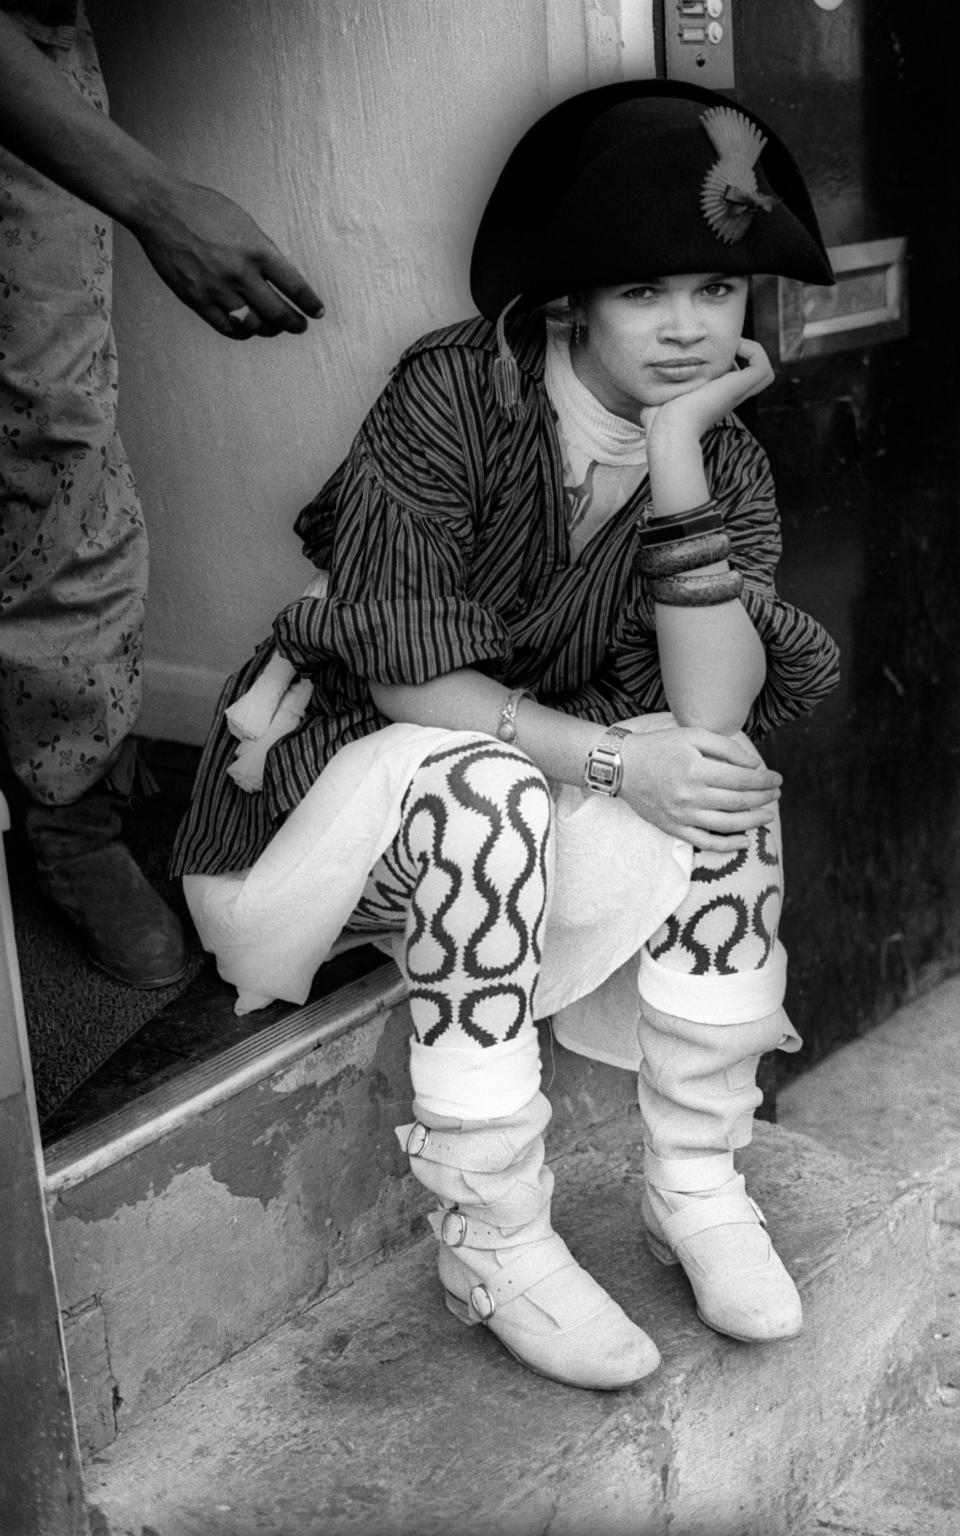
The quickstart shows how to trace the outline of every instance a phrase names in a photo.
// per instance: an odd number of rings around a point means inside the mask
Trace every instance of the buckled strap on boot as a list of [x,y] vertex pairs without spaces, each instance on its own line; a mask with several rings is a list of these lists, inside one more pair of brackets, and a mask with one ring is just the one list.
[[696,1193],[717,1189],[728,1183],[735,1172],[732,1152],[719,1152],[691,1158],[662,1158],[645,1146],[644,1157],[644,1173],[648,1183],[658,1190],[667,1190],[679,1193]]
[[474,1285],[470,1291],[469,1306],[474,1315],[481,1321],[487,1322],[494,1314],[522,1296],[539,1283],[567,1269],[576,1271],[576,1280],[569,1289],[555,1287],[548,1307],[538,1299],[538,1303],[562,1329],[579,1321],[583,1314],[583,1292],[585,1288],[602,1296],[599,1286],[580,1268],[562,1239],[555,1236],[524,1248],[492,1278]]
[[438,1240],[448,1247],[455,1248],[466,1247],[474,1249],[499,1250],[521,1243],[529,1243],[549,1237],[552,1233],[549,1211],[545,1208],[533,1219],[514,1229],[504,1228],[478,1220],[456,1207],[428,1213],[427,1220]]
[[481,1130],[435,1130],[416,1120],[415,1122],[394,1128],[398,1141],[410,1158],[419,1158],[448,1167],[475,1172],[502,1172],[511,1166],[530,1143],[532,1138],[528,1128],[485,1127]]
[[699,1233],[717,1227],[741,1224],[766,1226],[762,1211],[745,1190],[741,1175],[727,1188],[713,1196],[692,1200],[678,1211],[663,1219],[660,1224],[664,1241],[673,1249],[686,1240]]
[[499,1121],[459,1124],[437,1116],[436,1128],[431,1128],[432,1111],[414,1104],[416,1122],[397,1128],[398,1141],[408,1153],[412,1175],[440,1199],[440,1210],[428,1218],[440,1242],[437,1255],[438,1271],[448,1309],[462,1324],[484,1324],[520,1362],[552,1379],[588,1389],[613,1390],[642,1379],[660,1364],[656,1346],[576,1261],[550,1224],[553,1172],[545,1165],[542,1133],[550,1117],[550,1102],[539,1092],[524,1105]]

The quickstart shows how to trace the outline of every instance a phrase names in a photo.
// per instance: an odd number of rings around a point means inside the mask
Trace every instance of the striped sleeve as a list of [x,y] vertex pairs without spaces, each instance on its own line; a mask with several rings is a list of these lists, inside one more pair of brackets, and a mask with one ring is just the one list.
[[330,561],[332,598],[299,600],[281,612],[273,628],[278,647],[300,672],[310,672],[334,658],[356,677],[383,683],[420,683],[444,672],[486,661],[508,661],[512,643],[496,610],[467,596],[465,578],[475,547],[478,503],[483,493],[483,413],[476,408],[472,357],[456,348],[420,353],[399,369],[367,418],[345,466],[301,515],[296,526],[308,551],[320,564]]
[[[781,551],[781,533],[772,478],[764,451],[737,419],[730,416],[704,439],[704,461],[711,492],[720,506],[732,545],[730,561],[744,575],[743,603],[764,645],[767,667],[765,682],[744,723],[747,733],[757,738],[801,715],[832,690],[838,681],[837,645],[814,618],[779,598],[774,582]],[[561,699],[551,700],[557,709],[605,722],[635,714],[668,709],[657,649],[654,607],[646,584],[636,568],[622,608],[612,627],[604,654],[587,681]]]
[[602,656],[588,679],[562,696],[548,701],[558,710],[586,719],[608,724],[636,715],[666,710],[668,705],[663,685],[652,608],[642,591],[638,574],[633,586],[633,599],[622,606]]

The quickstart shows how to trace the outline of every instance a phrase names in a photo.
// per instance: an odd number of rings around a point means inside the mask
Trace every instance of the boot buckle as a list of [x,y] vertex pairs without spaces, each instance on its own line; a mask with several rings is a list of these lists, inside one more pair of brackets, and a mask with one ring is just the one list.
[[429,1140],[429,1129],[420,1122],[413,1123],[406,1141],[405,1150],[410,1157],[421,1156],[425,1150]]
[[440,1239],[447,1246],[455,1248],[463,1245],[466,1240],[468,1229],[468,1222],[466,1217],[460,1210],[450,1209],[445,1212],[440,1229]]
[[485,1324],[495,1313],[495,1300],[485,1285],[479,1284],[471,1289],[469,1297],[469,1305],[472,1312]]

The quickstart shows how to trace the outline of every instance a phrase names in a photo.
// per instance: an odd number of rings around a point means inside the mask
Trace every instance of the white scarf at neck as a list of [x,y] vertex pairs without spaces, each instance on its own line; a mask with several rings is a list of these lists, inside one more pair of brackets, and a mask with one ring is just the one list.
[[565,510],[571,554],[575,560],[587,543],[632,496],[642,478],[647,464],[645,429],[608,411],[575,375],[570,356],[567,327],[548,327],[548,341],[545,368],[545,388],[557,416],[564,470]]
[[551,326],[549,330],[545,372],[545,383],[548,395],[558,415],[562,435],[568,444],[598,463],[613,465],[646,465],[645,431],[641,426],[609,412],[576,375],[572,364],[566,327]]

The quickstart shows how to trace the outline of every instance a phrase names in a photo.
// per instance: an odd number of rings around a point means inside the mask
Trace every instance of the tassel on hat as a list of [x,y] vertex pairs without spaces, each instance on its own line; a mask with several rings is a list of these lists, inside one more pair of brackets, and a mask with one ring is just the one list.
[[497,356],[493,365],[493,384],[495,400],[499,409],[511,419],[518,419],[521,413],[520,400],[520,377],[517,362],[506,338],[505,329],[506,315],[521,296],[517,295],[502,308],[496,322]]

